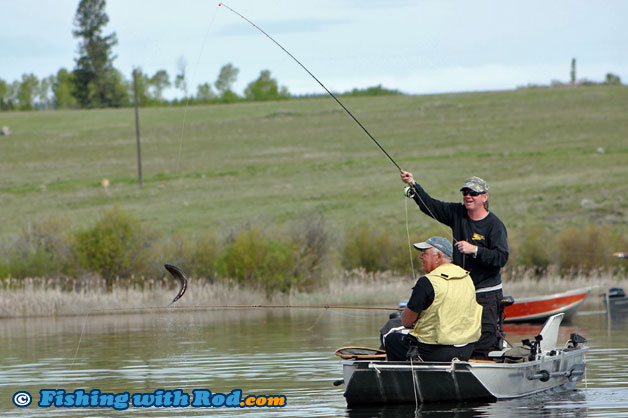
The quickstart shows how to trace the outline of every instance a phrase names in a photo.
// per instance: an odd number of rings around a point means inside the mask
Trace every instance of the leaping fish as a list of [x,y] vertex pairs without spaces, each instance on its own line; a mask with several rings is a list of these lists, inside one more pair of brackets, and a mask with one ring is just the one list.
[[180,284],[180,288],[174,299],[169,303],[168,308],[183,296],[187,288],[187,278],[185,274],[181,269],[176,266],[168,264],[163,265],[173,277],[179,280]]

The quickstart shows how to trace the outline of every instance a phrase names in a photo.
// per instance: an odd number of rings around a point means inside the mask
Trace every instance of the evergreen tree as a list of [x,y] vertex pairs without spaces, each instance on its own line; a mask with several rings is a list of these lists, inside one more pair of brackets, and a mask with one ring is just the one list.
[[122,76],[113,68],[113,61],[115,57],[112,52],[113,47],[117,44],[117,38],[115,32],[105,36],[103,31],[109,20],[105,12],[105,0],[80,0],[74,20],[74,24],[76,28],[73,32],[74,37],[81,39],[79,46],[79,57],[76,61],[76,67],[73,73],[74,88],[73,93],[81,107],[96,107],[119,106],[128,104],[128,95]]

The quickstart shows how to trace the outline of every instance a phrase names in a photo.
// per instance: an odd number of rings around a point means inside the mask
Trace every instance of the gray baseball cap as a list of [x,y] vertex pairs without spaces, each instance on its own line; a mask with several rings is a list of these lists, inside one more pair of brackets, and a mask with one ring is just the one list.
[[414,248],[421,250],[425,250],[431,248],[435,248],[441,251],[450,258],[454,257],[453,256],[453,247],[450,241],[443,237],[435,236],[430,238],[423,242],[413,244]]
[[469,189],[474,191],[478,193],[487,193],[489,189],[488,184],[482,179],[478,177],[474,176],[473,177],[467,178],[464,185],[460,190]]

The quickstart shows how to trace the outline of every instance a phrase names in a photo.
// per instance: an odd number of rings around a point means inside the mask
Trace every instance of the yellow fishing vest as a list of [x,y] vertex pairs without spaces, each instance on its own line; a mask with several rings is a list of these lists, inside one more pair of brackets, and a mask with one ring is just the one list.
[[468,272],[456,265],[449,263],[442,265],[425,275],[431,283],[434,289],[434,301],[427,309],[421,312],[414,328],[410,333],[423,343],[445,345],[460,345],[478,341],[481,334],[481,324],[482,306],[477,303],[474,284]]

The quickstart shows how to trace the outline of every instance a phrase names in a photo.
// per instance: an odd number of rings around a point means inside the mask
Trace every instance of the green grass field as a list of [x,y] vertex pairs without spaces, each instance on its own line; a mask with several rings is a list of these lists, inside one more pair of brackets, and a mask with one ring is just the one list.
[[[140,109],[144,187],[137,186],[134,109],[0,113],[0,126],[8,126],[13,134],[0,138],[0,202],[0,239],[13,235],[29,222],[52,215],[70,218],[76,228],[94,223],[106,207],[117,205],[165,234],[181,231],[201,232],[209,228],[224,232],[249,221],[280,225],[302,219],[310,213],[321,213],[331,228],[340,231],[363,220],[386,227],[405,241],[405,205],[398,170],[330,97],[274,102],[167,108]],[[624,235],[628,234],[628,87],[595,86],[557,89],[521,89],[513,91],[417,96],[391,96],[341,99],[402,167],[412,172],[429,193],[442,200],[460,201],[459,189],[467,176],[478,175],[491,185],[491,208],[514,234],[531,224],[541,224],[557,232],[569,225],[601,223]],[[410,230],[417,233],[438,228],[433,220],[419,214],[410,200]],[[104,177],[111,181],[108,192],[100,184]]]

